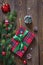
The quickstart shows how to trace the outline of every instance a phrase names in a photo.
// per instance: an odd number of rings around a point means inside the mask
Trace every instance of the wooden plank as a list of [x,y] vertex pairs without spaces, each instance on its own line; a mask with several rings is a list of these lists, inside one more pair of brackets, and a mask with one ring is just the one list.
[[[31,0],[33,1],[27,0],[27,14],[32,16],[32,20],[33,24],[31,25],[33,25],[32,29],[33,31],[33,27],[36,26],[38,27],[37,22],[38,24],[38,20],[37,7],[37,0]],[[30,65],[38,65],[39,64],[38,55],[38,36],[36,36],[36,40],[37,38],[36,42],[33,43],[37,43],[35,45],[35,49],[34,47],[33,45],[34,50],[32,51],[34,51],[33,54],[32,64]],[[31,10],[28,9],[29,7],[30,9]],[[37,50],[37,51],[36,52],[36,50]]]
[[39,0],[39,40],[40,52],[40,65],[43,65],[43,0]]

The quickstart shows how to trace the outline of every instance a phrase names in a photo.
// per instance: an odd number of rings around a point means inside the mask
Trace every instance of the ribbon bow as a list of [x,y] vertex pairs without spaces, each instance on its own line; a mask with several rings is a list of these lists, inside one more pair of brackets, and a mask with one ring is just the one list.
[[14,51],[15,53],[19,50],[22,50],[24,46],[24,45],[28,47],[28,43],[27,45],[26,42],[23,42],[24,37],[28,34],[28,30],[27,30],[23,33],[25,34],[19,34],[18,36],[16,35],[13,37],[14,39],[20,42],[20,43],[16,48]]

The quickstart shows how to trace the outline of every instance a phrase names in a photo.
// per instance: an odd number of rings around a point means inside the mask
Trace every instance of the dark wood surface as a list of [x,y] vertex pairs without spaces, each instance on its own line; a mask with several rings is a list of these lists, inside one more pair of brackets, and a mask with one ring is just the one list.
[[39,0],[39,38],[40,42],[39,40],[40,52],[40,65],[43,65],[43,0]]
[[[27,52],[26,53],[23,58],[26,59],[26,57],[27,53],[31,53],[32,55],[32,59],[31,60],[27,60],[27,65],[43,65],[43,0],[4,0],[4,1],[9,3],[11,8],[11,12],[15,9],[16,9],[18,13],[17,22],[17,30],[19,27],[19,18],[22,18],[22,25],[26,27],[27,29],[32,31],[33,33],[33,27],[36,26],[38,27],[38,34],[37,32],[36,37],[32,44],[33,45],[29,45],[31,46],[29,47]],[[26,26],[24,22],[24,16],[26,15],[31,15],[32,17],[32,25],[30,26]],[[15,61],[17,62],[17,65],[23,65],[21,59],[17,57],[15,57]],[[3,14],[1,10],[0,8],[0,22],[3,17],[3,19],[6,18],[6,15]],[[31,50],[30,52],[30,48],[33,48],[32,52]],[[1,7],[1,4],[0,5]],[[30,9],[29,10],[29,8],[30,8]],[[1,0],[0,1],[1,2]]]

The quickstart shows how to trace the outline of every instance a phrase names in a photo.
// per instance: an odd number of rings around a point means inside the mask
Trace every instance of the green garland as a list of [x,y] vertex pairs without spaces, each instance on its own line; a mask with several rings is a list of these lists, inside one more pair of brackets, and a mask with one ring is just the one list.
[[[1,21],[0,24],[0,63],[2,63],[2,65],[15,65],[17,63],[14,62],[15,58],[14,59],[13,53],[10,52],[11,46],[9,42],[11,42],[10,38],[11,39],[13,37],[14,33],[13,33],[16,28],[16,24],[17,12],[15,10],[11,13],[8,13],[7,16],[8,22],[9,20],[9,25],[7,26],[8,30],[6,30],[6,26],[3,19],[2,23]],[[4,57],[2,54],[3,51],[7,53],[6,54]]]

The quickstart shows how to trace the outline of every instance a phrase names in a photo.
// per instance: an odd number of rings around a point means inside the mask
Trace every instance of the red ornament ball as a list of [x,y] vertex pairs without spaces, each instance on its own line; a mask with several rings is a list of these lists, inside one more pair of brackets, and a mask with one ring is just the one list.
[[27,63],[27,61],[25,60],[23,61],[24,65],[28,64]]
[[5,25],[8,26],[9,25],[9,21],[7,20],[5,20]]
[[2,55],[5,56],[6,54],[6,52],[4,51],[2,51]]
[[7,3],[6,3],[2,5],[1,8],[1,9],[3,13],[7,13],[10,12],[10,5]]

